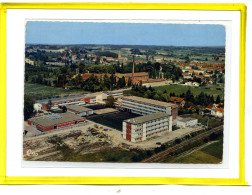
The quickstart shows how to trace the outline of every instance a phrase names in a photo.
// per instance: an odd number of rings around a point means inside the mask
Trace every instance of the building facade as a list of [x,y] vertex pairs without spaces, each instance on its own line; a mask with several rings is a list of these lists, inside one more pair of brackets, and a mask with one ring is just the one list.
[[154,113],[161,112],[165,113],[171,116],[172,116],[172,120],[174,120],[177,118],[178,112],[178,107],[176,104],[164,102],[159,101],[135,96],[124,96],[122,99],[122,103],[121,108],[126,111],[141,115],[146,115]]
[[224,109],[222,108],[212,108],[211,111],[211,115],[217,117],[221,118],[224,117]]
[[163,131],[166,131],[171,132],[172,130],[172,116],[169,115],[165,113],[159,112],[160,113],[155,113],[130,119],[126,120],[123,121],[123,138],[129,141],[133,142],[137,142],[144,141],[150,138],[154,135]]
[[78,105],[93,104],[97,103],[96,102],[96,96],[94,96],[90,94],[85,94],[87,95],[80,95],[64,97],[56,98],[46,99],[38,100],[37,99],[36,104],[40,104],[42,110],[47,110],[49,109],[48,104],[49,101],[51,101],[52,105],[51,109],[58,108],[58,106]]
[[79,123],[87,122],[85,121],[87,120],[77,115],[70,113],[66,112],[68,113],[55,114],[42,116],[38,117],[34,117],[27,120],[27,123],[37,128],[38,130],[43,131],[47,131],[64,127],[70,127]]
[[197,125],[198,123],[198,119],[187,117],[189,118],[182,118],[178,120],[177,121],[177,126],[185,128],[188,127],[193,127]]
[[78,115],[82,117],[91,115],[93,114],[93,110],[89,108],[83,107],[85,106],[74,105],[71,105],[67,106],[67,111]]

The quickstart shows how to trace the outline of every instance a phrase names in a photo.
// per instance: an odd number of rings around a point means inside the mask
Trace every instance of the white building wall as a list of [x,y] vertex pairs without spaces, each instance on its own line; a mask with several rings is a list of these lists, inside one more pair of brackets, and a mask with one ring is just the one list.
[[38,103],[35,103],[33,106],[34,110],[37,112],[42,110],[42,104]]
[[168,132],[172,132],[172,116],[169,116],[169,122],[168,126],[169,124],[168,131]]
[[190,126],[194,126],[197,125],[198,121],[198,119],[192,119],[194,120],[186,121],[187,122],[179,121],[178,119],[177,124],[177,126],[185,128]]
[[[172,116],[170,116],[168,117],[162,118],[136,125],[134,124],[131,125],[131,142],[138,142],[147,140],[147,139],[153,135],[162,131],[166,131],[171,132],[172,130]],[[123,122],[123,138],[126,139],[126,122]],[[140,138],[141,136],[141,140]]]
[[143,131],[143,135],[142,139],[143,141],[146,140],[147,135],[146,131],[147,133],[146,124],[145,122],[143,125],[143,129],[142,127]]
[[132,101],[124,100],[122,102],[122,108],[128,109],[131,110],[132,113],[141,114],[139,115],[144,115],[153,113],[162,112],[166,113],[170,115],[172,114],[172,108],[170,107],[164,107],[160,106],[150,105],[144,103]]
[[126,139],[126,122],[123,121],[123,139]]

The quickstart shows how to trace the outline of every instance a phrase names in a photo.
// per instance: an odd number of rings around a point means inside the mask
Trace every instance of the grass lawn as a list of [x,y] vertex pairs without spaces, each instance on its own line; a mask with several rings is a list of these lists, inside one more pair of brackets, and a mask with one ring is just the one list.
[[135,114],[126,112],[114,112],[110,113],[97,115],[94,115],[86,117],[88,119],[97,123],[108,126],[109,127],[116,129],[120,131],[122,131],[122,124],[123,120],[130,119],[128,118],[133,118],[138,116],[140,116]]
[[214,142],[200,149],[184,155],[183,156],[179,156],[174,158],[166,159],[163,161],[161,162],[176,163],[182,163],[187,164],[185,163],[196,164],[214,164],[222,162],[223,146],[223,141],[222,139],[215,142]]
[[66,90],[62,88],[51,87],[49,86],[38,84],[25,83],[24,92],[26,94],[30,96],[35,99],[43,99],[57,97],[57,96],[72,95],[82,94],[86,92],[82,90]]
[[[165,85],[163,86],[153,87],[157,90],[163,91],[166,90],[169,92],[167,93],[176,93],[174,94],[179,95],[183,93],[186,93],[189,88],[194,95],[198,95],[202,92],[203,92],[209,95],[213,95],[215,99],[218,95],[221,97],[222,100],[224,96],[224,89],[223,87],[215,86],[211,86],[197,87],[193,87],[181,85]],[[216,89],[218,88],[221,88],[221,90]]]

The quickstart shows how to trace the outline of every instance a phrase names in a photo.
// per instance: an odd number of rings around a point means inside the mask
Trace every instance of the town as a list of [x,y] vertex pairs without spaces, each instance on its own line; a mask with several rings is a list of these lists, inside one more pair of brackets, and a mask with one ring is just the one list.
[[[225,47],[194,47],[118,45],[45,45],[27,44],[25,52],[24,134],[23,151],[24,160],[57,161],[90,162],[151,162],[174,163],[221,163],[223,146],[224,96],[225,66]],[[201,151],[202,159],[194,159]]]

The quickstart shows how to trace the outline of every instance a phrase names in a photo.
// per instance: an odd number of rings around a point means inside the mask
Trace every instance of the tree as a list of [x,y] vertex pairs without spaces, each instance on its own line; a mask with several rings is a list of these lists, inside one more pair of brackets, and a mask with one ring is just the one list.
[[113,108],[115,105],[115,100],[113,96],[111,95],[110,94],[107,98],[107,100],[105,102],[107,107],[109,107]]
[[62,107],[62,111],[64,114],[67,110],[67,107],[65,106]]
[[130,87],[132,86],[132,81],[131,76],[128,80],[127,86]]
[[52,105],[52,101],[50,99],[47,104],[49,111],[51,109]]
[[117,83],[117,86],[120,88],[124,88],[126,85],[125,78],[124,75],[121,79],[120,77]]
[[221,102],[220,97],[218,94],[216,101],[216,104],[219,104]]
[[30,96],[25,94],[24,97],[24,120],[27,120],[33,112],[34,108],[33,107],[34,101]]

